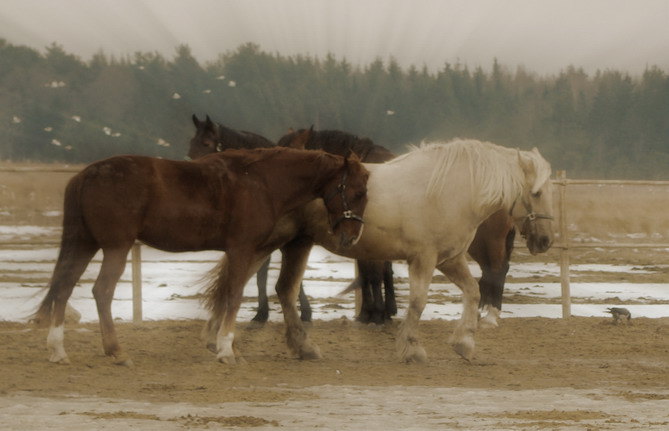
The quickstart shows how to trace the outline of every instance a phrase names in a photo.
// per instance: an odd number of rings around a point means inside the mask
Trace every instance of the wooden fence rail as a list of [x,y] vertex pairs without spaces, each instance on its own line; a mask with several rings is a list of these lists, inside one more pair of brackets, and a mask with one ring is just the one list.
[[[559,260],[561,285],[562,313],[563,318],[571,317],[570,274],[570,258],[569,253],[570,249],[592,248],[669,248],[669,243],[573,243],[569,241],[568,226],[568,209],[566,203],[567,189],[569,185],[609,185],[642,186],[658,186],[669,187],[669,181],[633,181],[611,180],[585,180],[567,179],[565,171],[558,171],[553,184],[559,187],[558,192],[558,211],[560,223],[558,227],[559,241],[552,247],[560,249]],[[137,243],[132,247],[131,254],[132,285],[133,299],[133,322],[138,323],[142,321],[141,243]],[[2,242],[2,246],[41,245],[59,245],[59,243],[33,242]],[[25,168],[4,168],[0,167],[0,171],[19,172],[33,172],[38,171],[45,172],[45,169]],[[49,169],[48,172],[77,172],[78,169],[66,167],[61,169]]]

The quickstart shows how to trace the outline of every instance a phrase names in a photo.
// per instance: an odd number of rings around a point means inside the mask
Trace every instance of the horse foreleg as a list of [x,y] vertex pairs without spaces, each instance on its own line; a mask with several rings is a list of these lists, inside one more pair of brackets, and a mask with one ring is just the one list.
[[312,311],[309,300],[305,292],[304,293],[303,283],[300,283],[300,286],[298,296],[300,307],[300,318],[302,322],[311,322],[312,318]]
[[282,262],[280,274],[277,282],[276,289],[282,309],[286,326],[286,338],[288,347],[301,359],[321,359],[320,349],[310,341],[298,314],[296,304],[299,288],[306,266],[310,250],[313,244],[309,238],[297,238],[282,247]]
[[269,265],[270,265],[271,256],[269,256],[263,263],[256,275],[258,291],[258,307],[256,315],[252,318],[252,322],[256,322],[260,326],[267,322],[269,315],[269,304],[267,292],[267,282]]
[[122,350],[118,342],[111,311],[111,305],[116,285],[124,270],[126,263],[127,256],[130,246],[113,249],[105,249],[100,271],[93,288],[93,295],[95,299],[97,307],[104,351],[105,355],[113,357],[116,364],[128,366],[133,366],[132,362],[128,356]]
[[386,260],[383,265],[383,277],[385,300],[385,318],[389,320],[391,319],[391,317],[397,314],[397,309],[394,286],[393,273],[392,266],[392,262]]
[[464,358],[469,360],[473,357],[475,346],[474,335],[476,331],[478,322],[478,307],[480,296],[478,284],[471,274],[464,254],[456,258],[442,263],[436,267],[463,291],[463,310],[461,318],[451,338],[451,343],[455,351]]
[[401,323],[397,339],[397,348],[400,359],[404,362],[424,362],[428,359],[425,350],[420,343],[416,333],[419,320],[427,302],[428,289],[436,263],[436,255],[432,254],[417,256],[409,261],[409,276],[410,292],[408,308],[404,321]]
[[508,268],[508,263],[506,269],[498,270],[494,270],[487,268],[482,268],[482,276],[479,282],[479,288],[481,296],[480,301],[480,308],[485,314],[480,321],[481,328],[492,327],[497,327],[500,314],[505,279]]

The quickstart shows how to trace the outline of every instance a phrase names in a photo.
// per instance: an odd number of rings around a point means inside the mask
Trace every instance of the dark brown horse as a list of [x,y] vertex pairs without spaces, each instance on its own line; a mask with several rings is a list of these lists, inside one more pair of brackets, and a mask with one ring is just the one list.
[[232,345],[236,316],[241,302],[244,285],[270,253],[281,245],[270,241],[276,222],[284,215],[319,197],[324,199],[331,229],[339,238],[341,244],[347,247],[356,242],[362,230],[361,216],[366,204],[366,184],[369,174],[355,156],[349,159],[320,152],[277,148],[249,150],[232,150],[203,157],[195,161],[171,161],[140,156],[119,156],[93,163],[71,179],[65,191],[63,231],[60,250],[48,291],[35,316],[35,321],[43,325],[51,325],[47,341],[51,362],[69,363],[64,347],[64,311],[75,284],[96,252],[102,248],[103,258],[100,272],[93,288],[99,316],[104,352],[118,362],[130,366],[131,362],[118,343],[111,313],[111,304],[115,287],[124,269],[128,252],[136,240],[159,249],[174,252],[205,250],[222,250],[229,264],[209,303],[213,315],[221,322],[220,330],[219,359],[225,362],[234,361]]
[[[497,320],[501,311],[504,286],[516,232],[513,218],[508,212],[498,211],[485,220],[477,229],[475,237],[468,250],[469,254],[479,265],[483,274],[479,280],[480,299],[479,308],[486,313],[481,322],[482,326],[497,326]],[[381,323],[397,313],[391,262],[371,261],[358,261],[359,276],[345,291],[357,288],[361,289],[362,302],[358,320],[364,323]],[[384,147],[374,144],[369,138],[359,138],[343,131],[314,131],[313,127],[308,130],[304,129],[287,134],[280,139],[278,145],[301,149],[321,149],[334,154],[345,154],[350,149],[360,157],[363,162],[372,163],[381,163],[392,159],[396,156]]]
[[[370,323],[381,324],[388,320],[397,313],[397,309],[394,291],[392,263],[381,261],[356,261],[358,274],[355,280],[345,291],[349,291],[359,287],[361,294],[361,307],[355,319],[363,323]],[[351,151],[357,155],[363,163],[382,163],[395,158],[394,154],[384,147],[374,144],[370,138],[362,138],[346,132],[334,130],[313,131],[313,126],[307,130],[303,129],[286,134],[279,140],[278,145],[299,149],[322,150],[334,154],[344,155]]]
[[[223,125],[212,121],[208,115],[202,122],[193,113],[192,120],[196,129],[195,134],[190,142],[188,157],[194,159],[210,154],[231,149],[250,148],[269,148],[277,146],[271,141],[260,135],[251,132],[234,130]],[[252,320],[256,325],[263,325],[269,319],[269,301],[267,293],[267,281],[271,255],[261,266],[256,275],[258,294],[258,309]],[[309,301],[302,286],[300,286],[299,297],[301,321],[311,322],[312,311]]]
[[192,119],[196,129],[196,134],[191,140],[188,157],[192,159],[196,159],[209,154],[222,151],[228,149],[239,149],[268,148],[276,146],[273,142],[262,136],[251,132],[234,130],[213,122],[207,114],[205,121],[201,121],[193,114]]

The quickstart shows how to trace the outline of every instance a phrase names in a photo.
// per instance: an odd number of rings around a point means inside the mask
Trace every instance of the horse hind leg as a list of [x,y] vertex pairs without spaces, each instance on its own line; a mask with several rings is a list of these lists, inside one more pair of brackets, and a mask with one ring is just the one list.
[[217,292],[216,299],[219,303],[213,306],[214,311],[210,323],[215,324],[220,321],[216,339],[216,352],[218,361],[230,365],[234,365],[238,362],[245,363],[244,359],[234,347],[236,318],[241,304],[244,286],[251,277],[266,260],[264,255],[260,257],[242,252],[227,252],[228,264],[220,275],[216,286]]
[[116,285],[124,271],[126,263],[127,255],[132,244],[113,248],[103,249],[103,259],[100,271],[93,287],[93,295],[95,299],[98,312],[104,352],[106,355],[114,358],[114,363],[131,367],[133,366],[131,359],[123,352],[118,341],[113,321],[111,310],[112,301]]
[[69,364],[70,360],[64,348],[64,327],[66,307],[75,285],[85,270],[88,264],[97,251],[97,246],[88,243],[70,244],[64,242],[61,246],[61,250],[53,273],[48,292],[32,320],[40,326],[49,324],[50,328],[47,338],[47,346],[49,353],[49,361],[54,363]]

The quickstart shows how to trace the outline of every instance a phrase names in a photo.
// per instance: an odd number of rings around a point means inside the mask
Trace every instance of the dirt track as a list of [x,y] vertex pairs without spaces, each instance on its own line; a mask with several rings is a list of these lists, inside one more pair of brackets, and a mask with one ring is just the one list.
[[[167,425],[178,427],[206,426],[285,427],[292,429],[311,423],[296,410],[294,427],[280,419],[280,406],[314,402],[353,390],[372,391],[359,400],[360,394],[350,394],[349,405],[341,406],[340,416],[388,390],[397,392],[400,385],[410,393],[422,387],[415,395],[417,401],[426,391],[433,394],[432,403],[442,404],[449,394],[462,394],[456,399],[463,400],[473,391],[502,394],[497,401],[487,400],[487,407],[507,401],[516,394],[543,400],[530,410],[509,409],[506,417],[521,428],[538,420],[553,427],[604,423],[615,424],[595,429],[628,429],[641,425],[662,430],[669,422],[669,319],[634,319],[631,325],[614,325],[606,318],[545,319],[541,318],[506,318],[497,329],[479,331],[477,335],[477,355],[471,364],[459,358],[445,343],[453,327],[453,321],[421,321],[422,340],[430,358],[428,365],[401,365],[394,357],[394,324],[381,328],[361,326],[348,320],[314,322],[310,336],[321,348],[325,359],[311,363],[294,359],[287,351],[283,337],[283,324],[270,324],[259,330],[240,330],[240,347],[248,364],[232,367],[218,364],[199,340],[201,321],[172,321],[150,322],[140,325],[118,324],[120,340],[135,362],[134,370],[116,366],[102,354],[99,333],[96,324],[74,325],[66,333],[66,346],[73,364],[66,366],[49,364],[45,345],[46,331],[15,323],[0,323],[0,392],[4,397],[4,405],[0,405],[0,419],[13,401],[45,405],[40,396],[59,403],[67,396],[85,397],[59,412],[77,411],[77,419],[88,413],[87,420],[133,423],[143,429],[165,429],[166,424],[153,428],[148,424],[167,420],[155,408],[139,413],[134,402],[121,409],[107,403],[106,414],[100,410],[105,403],[86,408],[89,397],[157,403],[187,403],[202,406],[229,403],[268,407],[263,412],[275,412],[278,416],[215,416],[199,424],[196,413],[192,423],[178,415]],[[628,407],[652,403],[662,406],[656,417],[640,417],[628,409],[626,415],[585,408],[582,400],[566,411],[544,403],[547,394],[557,391],[564,396],[586,393],[591,398],[611,397]],[[458,429],[461,425],[474,426],[455,416],[435,428],[424,421],[425,429]],[[487,428],[483,407],[476,416],[482,429],[495,429],[494,424]],[[616,402],[605,402],[612,408]]]

